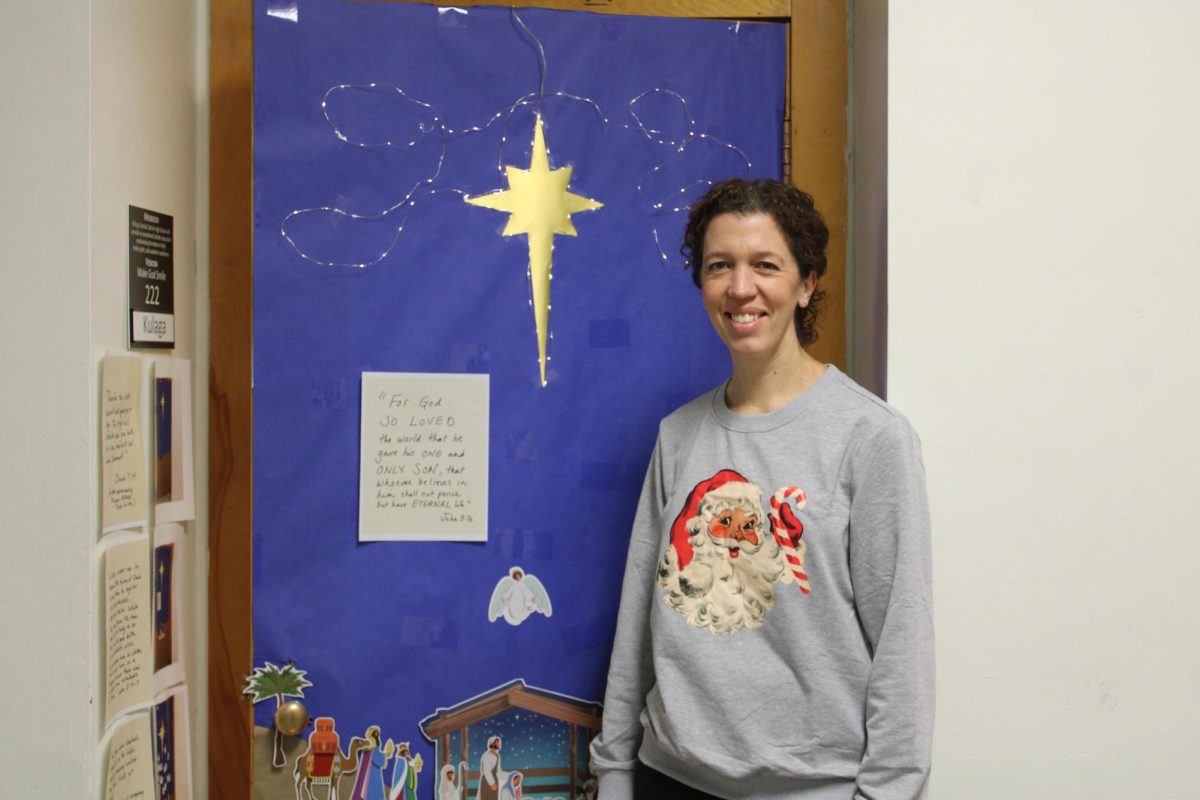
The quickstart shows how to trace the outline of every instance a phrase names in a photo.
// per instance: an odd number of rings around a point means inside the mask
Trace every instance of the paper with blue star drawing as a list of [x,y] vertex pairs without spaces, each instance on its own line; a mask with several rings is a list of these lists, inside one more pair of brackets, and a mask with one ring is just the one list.
[[[785,63],[785,26],[478,7],[469,10],[402,3],[259,3],[255,17],[254,468],[255,660],[297,664],[313,683],[304,700],[314,715],[332,715],[345,741],[374,724],[435,763],[417,722],[518,680],[528,695],[601,700],[630,524],[660,418],[725,378],[729,366],[678,251],[686,208],[714,179],[780,175]],[[361,385],[363,372],[487,374],[489,382],[487,543],[356,542]],[[553,614],[534,613],[517,626],[488,616],[493,588],[514,569],[536,576],[553,602]],[[437,784],[436,768],[421,775],[421,797]],[[270,726],[271,703],[261,703],[258,723]],[[505,770],[520,763],[506,744]]]

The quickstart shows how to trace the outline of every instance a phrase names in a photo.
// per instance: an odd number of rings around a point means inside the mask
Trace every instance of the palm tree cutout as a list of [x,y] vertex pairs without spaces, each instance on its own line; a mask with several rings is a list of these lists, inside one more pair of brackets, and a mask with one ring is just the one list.
[[[254,669],[248,677],[242,694],[250,696],[256,704],[274,696],[276,703],[276,712],[282,704],[284,697],[304,698],[303,689],[313,685],[304,677],[307,671],[296,669],[293,662],[289,661],[282,669],[268,661],[263,666]],[[285,765],[281,731],[276,727],[274,731],[273,746],[273,766],[280,767]]]

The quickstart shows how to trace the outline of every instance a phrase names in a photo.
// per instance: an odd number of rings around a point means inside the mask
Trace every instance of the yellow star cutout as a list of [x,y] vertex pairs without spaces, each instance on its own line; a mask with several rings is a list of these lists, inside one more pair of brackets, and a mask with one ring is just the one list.
[[567,191],[573,167],[550,170],[541,115],[536,116],[530,168],[526,170],[511,166],[505,167],[509,188],[484,195],[464,198],[467,203],[511,214],[502,235],[526,234],[528,241],[530,278],[539,356],[541,385],[546,386],[547,343],[553,240],[555,234],[577,236],[570,214],[603,207],[601,202]]

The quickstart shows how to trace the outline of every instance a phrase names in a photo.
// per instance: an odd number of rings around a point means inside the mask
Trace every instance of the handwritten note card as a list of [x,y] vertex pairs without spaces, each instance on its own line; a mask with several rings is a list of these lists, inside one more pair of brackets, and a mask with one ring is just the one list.
[[415,373],[363,373],[360,455],[359,537],[360,541],[487,541],[489,381],[488,375]]
[[102,452],[102,526],[104,533],[123,528],[143,524],[147,516],[146,483],[144,473],[144,454],[142,443],[141,361],[138,356],[109,355],[102,362],[101,448]]
[[141,536],[131,541],[109,547],[105,554],[105,712],[106,724],[123,713],[149,704],[152,698],[152,683],[149,548],[147,537]]
[[124,721],[115,731],[109,743],[105,783],[104,800],[153,800],[155,793],[153,773],[153,755],[150,714],[138,714]]

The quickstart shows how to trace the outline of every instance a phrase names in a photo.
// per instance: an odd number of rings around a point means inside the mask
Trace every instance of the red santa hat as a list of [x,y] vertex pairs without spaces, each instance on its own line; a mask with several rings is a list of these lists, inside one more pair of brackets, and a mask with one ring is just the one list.
[[731,482],[749,483],[747,479],[735,471],[723,469],[710,478],[697,484],[690,493],[683,509],[677,517],[671,528],[671,546],[675,549],[680,571],[693,559],[693,550],[687,525],[690,520],[699,514],[699,509],[704,497],[711,492]]

